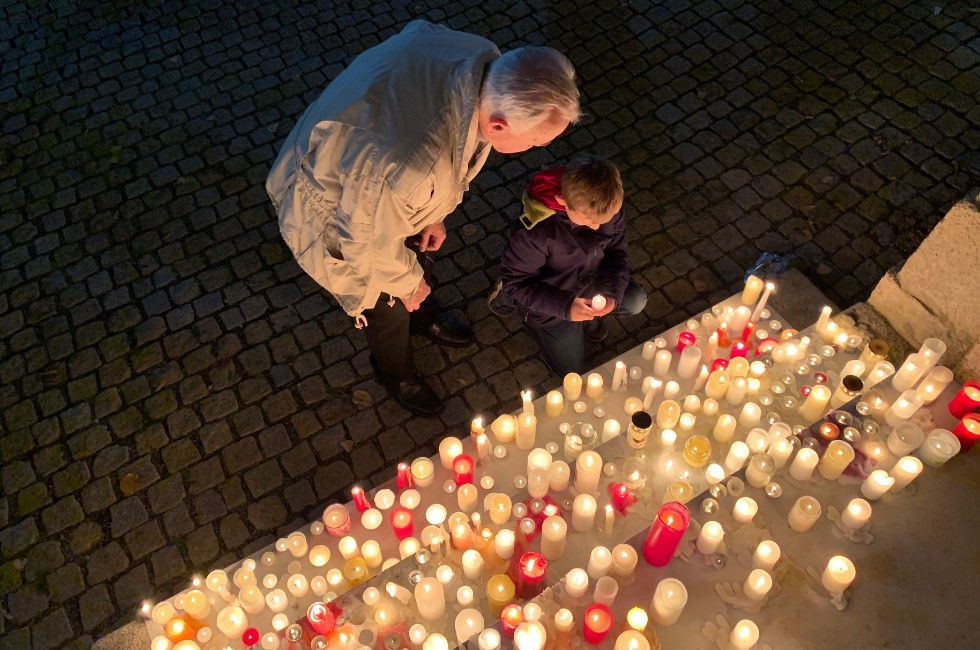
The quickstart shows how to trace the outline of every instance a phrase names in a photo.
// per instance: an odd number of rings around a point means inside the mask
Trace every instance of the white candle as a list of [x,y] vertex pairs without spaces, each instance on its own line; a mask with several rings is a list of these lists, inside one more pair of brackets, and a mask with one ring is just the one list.
[[885,413],[885,419],[886,423],[894,427],[904,420],[911,418],[924,404],[924,399],[921,394],[913,390],[907,390],[901,394],[898,398]]
[[705,555],[709,555],[715,552],[722,541],[724,536],[724,530],[720,523],[713,521],[708,521],[703,526],[697,538],[696,545],[698,551]]
[[773,460],[777,469],[783,467],[787,462],[793,450],[793,445],[785,438],[778,438],[770,445],[769,453]]
[[872,513],[872,506],[865,500],[860,498],[856,498],[851,500],[846,508],[841,511],[840,521],[843,526],[852,530],[857,530],[863,528],[868,522]]
[[287,589],[292,596],[296,598],[301,598],[307,595],[309,588],[309,584],[307,578],[302,574],[292,574],[287,581]]
[[233,602],[234,598],[228,588],[228,579],[226,573],[221,570],[213,570],[208,575],[205,581],[208,588],[227,602]]
[[454,437],[445,437],[440,443],[438,448],[440,461],[444,468],[451,470],[454,461],[456,457],[463,453],[463,449],[461,441]]
[[415,587],[414,593],[419,614],[423,619],[430,621],[435,621],[441,618],[445,611],[446,598],[445,597],[445,591],[441,582],[437,579],[433,577],[424,577]]
[[919,459],[912,456],[906,456],[901,458],[889,472],[894,480],[892,489],[899,489],[906,486],[920,474],[923,468],[922,462]]
[[689,345],[682,350],[678,363],[677,370],[678,376],[683,379],[693,379],[700,371],[702,354],[700,349],[695,345]]
[[925,378],[919,385],[916,390],[923,398],[924,405],[928,405],[934,402],[945,389],[952,381],[954,377],[952,371],[942,366],[938,366],[933,368]]
[[710,463],[705,470],[705,477],[709,485],[714,485],[721,482],[725,478],[726,474],[725,469],[720,465],[716,463]]
[[567,533],[567,524],[562,517],[555,515],[546,518],[542,525],[541,552],[548,560],[557,560],[563,555],[565,548],[565,544]]
[[594,602],[611,608],[619,591],[619,584],[612,576],[605,576],[598,579],[594,588],[593,597]]
[[[566,633],[571,632],[574,627],[574,616],[571,611],[566,608],[562,608],[557,611],[554,617],[554,624],[557,632]],[[484,650],[481,646],[480,650]]]
[[239,594],[239,604],[247,614],[257,614],[263,610],[265,606],[265,600],[264,596],[257,586],[246,586]]
[[474,580],[478,580],[481,576],[484,564],[483,557],[480,552],[473,549],[468,549],[462,554],[461,562],[464,575],[469,579]]
[[360,550],[358,545],[356,539],[351,536],[345,536],[338,541],[338,549],[345,560],[351,559],[360,555]]
[[651,617],[658,625],[669,626],[676,622],[685,607],[688,600],[688,592],[682,581],[672,578],[667,578],[660,581],[657,586],[651,602],[650,611]]
[[593,399],[600,399],[603,395],[603,377],[598,373],[592,373],[587,377],[586,390],[586,395]]
[[536,416],[532,413],[525,412],[518,417],[518,421],[516,437],[516,444],[519,449],[524,450],[528,450],[533,448],[535,444],[536,434],[536,425],[537,421]]
[[494,538],[494,550],[498,557],[504,560],[509,560],[512,556],[514,552],[515,542],[515,534],[513,530],[507,529],[503,529],[498,531]]
[[765,599],[771,589],[773,583],[772,578],[766,570],[760,569],[753,569],[743,584],[743,591],[750,600],[756,601],[760,601]]
[[813,470],[817,466],[819,459],[817,452],[808,448],[801,448],[797,453],[790,467],[790,474],[792,478],[798,481],[809,481],[811,477]]
[[621,432],[621,426],[618,420],[609,417],[604,423],[603,427],[601,443],[605,443],[619,435]]
[[664,385],[664,398],[668,400],[673,400],[679,395],[680,391],[680,386],[677,381],[670,380],[672,381],[667,381]]
[[415,485],[419,488],[426,488],[433,482],[435,473],[433,463],[429,458],[420,457],[413,461],[411,467],[411,472]]
[[606,575],[611,567],[612,563],[612,555],[608,548],[601,546],[593,547],[587,567],[587,572],[590,577],[595,580]]
[[695,414],[701,412],[702,406],[700,398],[696,395],[690,393],[683,401],[683,405],[684,411]]
[[653,374],[662,379],[668,375],[672,357],[671,353],[667,350],[660,350],[656,352],[653,368]]
[[575,531],[580,532],[585,532],[592,529],[597,509],[597,503],[595,498],[589,494],[580,494],[575,497],[573,504],[572,519],[572,526]]
[[552,463],[548,469],[549,489],[554,492],[560,492],[565,491],[568,487],[570,479],[570,467],[565,461],[557,461]]
[[746,394],[747,388],[747,382],[746,378],[737,376],[732,378],[724,399],[730,404],[735,405],[741,404]]
[[649,377],[645,378],[652,380],[648,382],[645,379],[643,383],[648,385],[644,388],[644,397],[642,405],[643,410],[650,410],[652,407],[653,401],[659,389],[662,385],[662,381]]
[[747,619],[743,619],[738,622],[731,631],[729,638],[730,646],[732,650],[750,650],[757,642],[759,638],[759,628],[755,623]]
[[864,497],[869,500],[877,500],[892,488],[896,480],[890,476],[883,470],[874,470],[861,485],[861,492]]
[[593,494],[597,494],[600,479],[602,464],[601,456],[596,451],[584,451],[578,457],[576,461],[576,474],[575,485],[576,491],[580,493]]
[[361,523],[364,528],[368,530],[375,530],[383,523],[384,518],[379,509],[373,508],[369,508],[362,513],[361,518]]
[[750,275],[746,281],[746,283],[740,298],[742,304],[748,306],[752,305],[757,301],[764,286],[763,280],[754,275]]
[[323,567],[328,563],[331,554],[329,548],[324,545],[316,545],[310,550],[309,559],[310,564],[315,567]]
[[907,358],[905,362],[898,369],[893,376],[891,382],[893,387],[900,392],[911,389],[919,380],[927,369],[927,359],[918,353],[912,353]]
[[756,548],[753,554],[753,567],[766,570],[771,572],[781,556],[781,550],[777,543],[771,540],[767,540],[760,543]]
[[553,418],[560,416],[563,410],[564,400],[562,394],[557,390],[553,390],[547,393],[545,411],[547,416]]
[[529,389],[521,391],[522,403],[522,414],[534,414],[534,407],[532,399],[532,393]]
[[497,441],[501,444],[508,444],[513,441],[517,430],[517,420],[514,416],[507,414],[500,414],[491,424],[491,429]]
[[733,517],[735,521],[742,524],[746,524],[750,523],[758,512],[758,505],[755,500],[749,497],[742,497],[737,500],[733,509]]
[[725,460],[724,465],[730,472],[734,472],[742,468],[750,454],[750,449],[744,442],[736,441],[731,446]]
[[693,391],[698,392],[704,389],[710,375],[707,364],[702,364],[699,372],[692,388]]
[[[519,648],[522,650],[543,650],[547,640],[547,635],[545,627],[540,623],[536,621],[531,622],[525,621],[519,624],[514,634],[515,648]],[[595,304],[595,300],[593,300],[593,305]]]
[[613,506],[607,503],[604,508],[604,519],[603,532],[607,535],[611,535],[614,523],[614,517],[615,515]]
[[287,548],[291,555],[296,558],[304,557],[307,553],[308,549],[308,544],[305,535],[301,532],[298,531],[291,534],[287,539]]
[[478,489],[472,484],[463,484],[457,490],[457,501],[460,510],[465,513],[473,513],[477,506],[478,494]]
[[367,540],[361,547],[361,554],[369,569],[377,569],[383,564],[383,558],[381,553],[380,544],[375,540]]
[[527,488],[529,495],[533,498],[542,498],[547,494],[549,486],[549,478],[547,470],[539,468],[534,468],[528,473],[527,480]]
[[815,422],[826,412],[829,401],[832,395],[831,391],[826,385],[818,384],[812,388],[810,393],[800,408],[800,414],[803,420],[809,423]]
[[573,568],[566,574],[564,584],[564,592],[570,597],[574,599],[582,598],[586,595],[589,584],[589,577],[586,571],[579,568]]
[[740,336],[751,318],[751,310],[746,306],[742,305],[735,310],[729,323],[728,330],[735,337]]
[[224,635],[230,639],[238,639],[248,626],[248,618],[243,610],[240,607],[234,606],[223,608],[218,614],[216,623],[219,631]]
[[766,283],[766,287],[761,299],[753,311],[748,321],[752,323],[757,323],[762,312],[765,308],[768,300],[775,287],[774,283]]
[[611,573],[622,578],[632,575],[635,571],[638,561],[638,555],[635,549],[631,546],[627,544],[619,544],[612,549],[613,564]]
[[205,594],[201,590],[194,589],[186,593],[184,599],[184,608],[185,613],[197,620],[205,619],[211,612],[211,606]]
[[428,636],[422,645],[422,650],[449,650],[449,643],[444,635],[437,633],[433,633]]
[[620,390],[626,387],[627,373],[627,367],[624,361],[616,361],[612,380],[611,390]]
[[811,496],[806,495],[799,498],[789,512],[788,517],[788,523],[791,529],[798,533],[803,533],[811,529],[820,518],[822,508],[818,500]]
[[854,565],[848,558],[839,555],[831,558],[828,563],[821,577],[821,581],[825,589],[833,595],[837,595],[842,594],[853,581],[856,576],[856,570]]
[[672,429],[664,429],[660,435],[660,443],[663,448],[669,450],[673,448],[677,438],[676,432]]
[[268,608],[274,613],[278,613],[284,611],[288,604],[288,598],[282,589],[275,589],[266,594],[265,598]]
[[937,467],[941,466],[959,452],[961,447],[959,440],[951,431],[944,429],[934,429],[926,438],[923,444],[917,452],[922,461],[930,466]]
[[690,413],[683,413],[680,417],[678,423],[679,428],[683,431],[692,431],[695,425],[697,420],[696,416]]
[[454,624],[457,640],[462,645],[469,639],[479,634],[485,628],[485,623],[483,615],[475,609],[469,608],[465,608],[457,614]]
[[757,426],[760,422],[762,413],[761,408],[759,405],[753,402],[746,402],[743,407],[738,418],[738,423],[745,428],[751,428]]
[[732,440],[737,423],[735,417],[729,414],[722,414],[718,419],[712,431],[712,435],[715,440],[723,443]]
[[563,387],[564,397],[571,402],[577,401],[581,393],[582,385],[582,377],[576,373],[567,373],[563,380]]
[[824,330],[827,324],[830,320],[832,309],[830,306],[824,306],[822,309],[815,326],[816,331],[820,333]]
[[646,360],[650,360],[654,359],[655,353],[657,348],[653,341],[646,341],[642,347],[641,355],[642,359]]

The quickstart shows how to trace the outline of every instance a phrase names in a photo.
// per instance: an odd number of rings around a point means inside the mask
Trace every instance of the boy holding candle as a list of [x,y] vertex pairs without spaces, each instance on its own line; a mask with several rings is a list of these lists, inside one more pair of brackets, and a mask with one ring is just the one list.
[[541,350],[552,371],[562,375],[585,370],[585,339],[599,341],[606,337],[606,327],[601,319],[611,313],[628,316],[639,313],[646,304],[647,296],[643,289],[630,279],[623,207],[623,187],[618,168],[597,156],[584,155],[573,158],[566,167],[541,171],[534,175],[523,198],[524,212],[510,236],[501,260],[500,280],[490,299],[491,309],[497,311],[509,298]]

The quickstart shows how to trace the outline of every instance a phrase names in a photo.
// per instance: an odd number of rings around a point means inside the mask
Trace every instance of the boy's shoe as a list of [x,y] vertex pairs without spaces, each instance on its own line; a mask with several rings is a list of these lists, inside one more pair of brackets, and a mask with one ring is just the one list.
[[585,321],[584,332],[584,337],[589,341],[594,343],[603,341],[608,336],[608,330],[603,318],[595,318],[590,321]]
[[516,308],[512,300],[504,290],[502,281],[498,280],[495,286],[489,295],[488,300],[488,306],[491,312],[500,317],[506,317],[516,312]]

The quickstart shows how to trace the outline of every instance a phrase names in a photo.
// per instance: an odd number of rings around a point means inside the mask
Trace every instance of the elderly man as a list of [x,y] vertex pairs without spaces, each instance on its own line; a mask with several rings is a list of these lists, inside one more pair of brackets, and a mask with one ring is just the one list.
[[400,33],[359,55],[303,114],[287,138],[265,185],[277,211],[282,235],[301,267],[331,294],[365,332],[377,376],[398,402],[414,413],[433,416],[441,410],[441,400],[415,371],[410,333],[422,334],[441,344],[460,347],[472,343],[472,330],[439,310],[423,272],[424,252],[438,250],[447,237],[443,219],[457,207],[465,190],[486,161],[490,148],[508,154],[547,144],[580,117],[573,65],[557,51],[543,47],[525,47],[501,55],[493,43],[480,37],[415,20]]

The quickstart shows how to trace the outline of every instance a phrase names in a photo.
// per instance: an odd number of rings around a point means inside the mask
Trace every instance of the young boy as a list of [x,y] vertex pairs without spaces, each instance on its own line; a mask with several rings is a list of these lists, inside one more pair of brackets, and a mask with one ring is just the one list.
[[630,278],[625,237],[626,223],[622,208],[624,194],[620,173],[614,165],[598,157],[589,155],[574,157],[566,167],[542,171],[534,175],[523,198],[525,212],[511,234],[501,260],[500,283],[491,298],[491,308],[500,303],[501,293],[512,299],[517,312],[538,344],[550,369],[559,375],[586,370],[584,338],[599,342],[607,335],[602,318],[608,314],[633,315],[641,311],[648,300],[645,291]]

